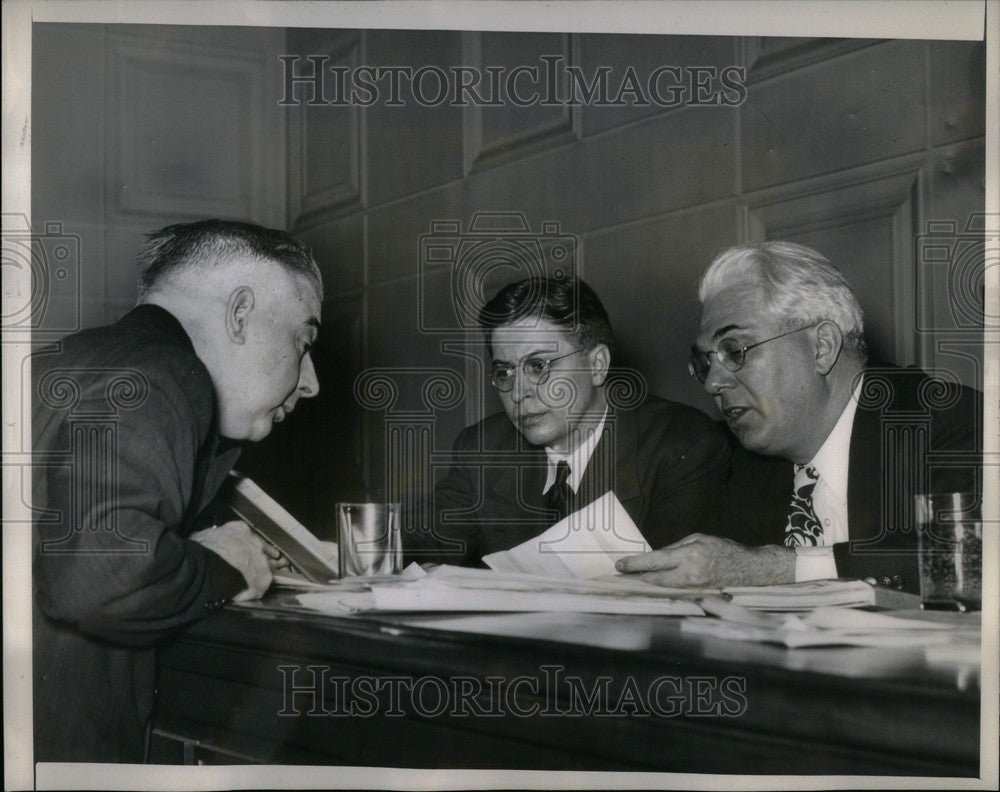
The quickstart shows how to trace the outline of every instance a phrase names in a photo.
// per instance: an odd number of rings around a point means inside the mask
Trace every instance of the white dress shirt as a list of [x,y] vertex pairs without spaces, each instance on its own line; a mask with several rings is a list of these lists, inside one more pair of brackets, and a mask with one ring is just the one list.
[[814,513],[823,527],[820,545],[815,547],[796,547],[795,582],[821,579],[836,578],[837,572],[832,545],[849,540],[847,496],[850,444],[857,405],[862,383],[860,378],[837,423],[819,450],[807,466],[815,469],[819,476],[812,497]]
[[567,481],[573,492],[577,492],[590,459],[601,437],[607,414],[607,408],[600,421],[593,430],[589,427],[584,430],[587,435],[585,440],[575,449],[568,453],[563,453],[546,446],[545,451],[548,461],[547,478],[542,491],[544,495],[555,484],[557,464],[561,461],[566,461],[570,467],[570,474]]

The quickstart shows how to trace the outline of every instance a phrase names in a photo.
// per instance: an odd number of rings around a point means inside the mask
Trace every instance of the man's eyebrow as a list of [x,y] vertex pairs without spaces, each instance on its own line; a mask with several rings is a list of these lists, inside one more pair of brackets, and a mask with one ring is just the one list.
[[717,329],[712,336],[712,340],[717,340],[721,336],[734,330],[743,330],[748,329],[744,326],[734,324],[730,324]]
[[[524,360],[531,357],[546,353],[554,353],[559,350],[551,348],[555,344],[546,344],[541,348],[533,350],[520,357],[520,360]],[[495,357],[491,360],[493,364],[504,365],[515,365],[512,363]]]

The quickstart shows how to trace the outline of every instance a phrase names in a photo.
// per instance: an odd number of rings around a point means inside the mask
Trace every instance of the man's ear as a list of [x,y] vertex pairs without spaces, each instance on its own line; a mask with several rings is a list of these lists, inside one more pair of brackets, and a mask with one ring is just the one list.
[[588,357],[592,371],[592,382],[595,386],[602,387],[607,378],[610,365],[610,352],[608,348],[605,344],[598,344],[593,349],[588,352]]
[[244,344],[246,340],[246,329],[249,313],[253,310],[255,298],[253,291],[249,286],[240,286],[232,291],[227,301],[225,321],[226,330],[229,340],[237,344]]
[[815,332],[816,341],[815,346],[815,357],[817,373],[824,376],[830,372],[838,359],[843,347],[843,336],[838,325],[831,321],[823,321],[816,327]]

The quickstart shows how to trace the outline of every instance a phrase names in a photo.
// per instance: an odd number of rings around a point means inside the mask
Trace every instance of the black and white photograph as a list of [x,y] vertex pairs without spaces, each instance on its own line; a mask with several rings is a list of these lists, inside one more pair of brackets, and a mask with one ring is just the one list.
[[453,788],[788,789],[871,788],[995,789],[998,782],[998,575],[1000,567],[1000,2],[879,2],[79,2],[15,0],[3,4],[3,628],[5,789]]

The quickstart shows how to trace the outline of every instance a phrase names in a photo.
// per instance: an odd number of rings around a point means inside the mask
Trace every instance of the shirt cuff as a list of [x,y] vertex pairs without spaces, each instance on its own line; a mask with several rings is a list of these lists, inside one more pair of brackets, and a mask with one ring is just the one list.
[[832,545],[821,547],[796,547],[795,581],[800,582],[824,579],[832,579],[838,577]]

